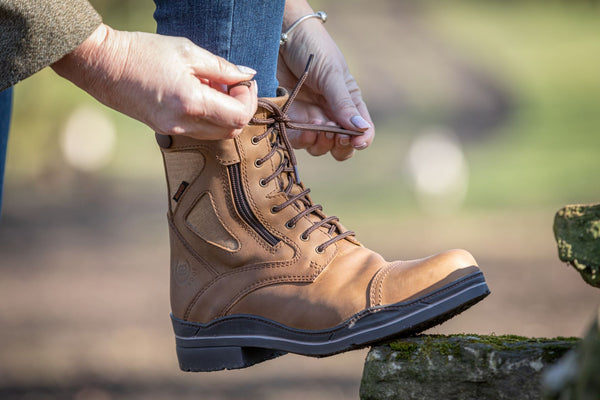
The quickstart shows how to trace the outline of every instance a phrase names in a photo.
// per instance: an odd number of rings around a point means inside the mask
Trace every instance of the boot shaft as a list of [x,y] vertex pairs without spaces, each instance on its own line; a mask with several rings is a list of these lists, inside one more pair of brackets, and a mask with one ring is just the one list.
[[[174,315],[186,319],[193,315],[195,320],[207,321],[221,315],[241,296],[259,287],[280,282],[308,283],[313,281],[334,256],[336,251],[333,247],[317,252],[319,246],[331,239],[330,226],[314,230],[308,237],[302,236],[321,216],[306,215],[298,220],[299,206],[277,208],[304,189],[290,177],[289,154],[281,149],[281,139],[278,132],[268,132],[269,124],[248,125],[239,136],[233,139],[214,141],[205,141],[184,137],[158,137],[165,165],[169,199],[168,216],[171,240],[171,301]],[[270,111],[259,107],[254,120],[264,120],[270,118]],[[285,103],[287,96],[269,100],[279,108]]]

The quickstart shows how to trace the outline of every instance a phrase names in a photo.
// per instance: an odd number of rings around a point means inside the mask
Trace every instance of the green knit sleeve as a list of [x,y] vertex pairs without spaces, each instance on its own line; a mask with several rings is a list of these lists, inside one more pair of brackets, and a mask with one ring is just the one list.
[[0,0],[0,91],[11,86],[58,60],[73,50],[87,38],[101,24],[101,18],[91,5],[85,0]]

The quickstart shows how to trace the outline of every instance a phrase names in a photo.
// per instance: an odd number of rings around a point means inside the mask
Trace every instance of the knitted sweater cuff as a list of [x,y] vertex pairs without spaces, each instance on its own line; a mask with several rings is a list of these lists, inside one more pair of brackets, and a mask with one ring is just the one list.
[[85,39],[89,37],[102,22],[101,17],[86,0],[71,0],[67,1],[45,0],[0,0],[0,68],[0,90],[7,88],[26,78],[45,67],[57,61],[80,45]]

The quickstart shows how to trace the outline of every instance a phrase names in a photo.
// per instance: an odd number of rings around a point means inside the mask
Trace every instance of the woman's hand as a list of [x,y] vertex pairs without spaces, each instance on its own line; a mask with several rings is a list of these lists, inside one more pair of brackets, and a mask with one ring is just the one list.
[[[280,51],[277,76],[280,84],[285,87],[292,88],[303,71],[310,54],[315,55],[310,73],[299,95],[292,105],[289,112],[293,120],[307,123],[337,125],[350,130],[363,131],[364,135],[351,137],[346,135],[320,132],[291,132],[290,139],[295,148],[306,148],[311,155],[321,155],[330,151],[333,157],[340,161],[350,158],[356,149],[361,150],[369,146],[373,139],[375,133],[371,119],[357,83],[349,71],[345,58],[325,29],[321,21],[312,18],[302,22],[293,30],[288,41]],[[305,0],[287,0],[285,8],[283,31],[299,18],[314,12]]]
[[257,91],[254,81],[250,87],[238,86],[228,95],[227,85],[250,80],[256,72],[246,67],[238,67],[195,45],[187,39],[164,36],[149,33],[116,31],[103,24],[76,49],[51,66],[60,75],[68,79],[106,105],[146,124],[158,133],[174,135],[185,135],[200,139],[217,139],[230,138],[240,133],[255,113],[257,106]]

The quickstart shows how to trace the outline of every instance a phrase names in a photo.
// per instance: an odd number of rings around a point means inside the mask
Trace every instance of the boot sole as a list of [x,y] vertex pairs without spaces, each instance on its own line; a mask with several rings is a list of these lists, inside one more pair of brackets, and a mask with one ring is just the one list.
[[405,302],[363,310],[336,327],[324,330],[313,331],[292,328],[268,319],[252,315],[233,315],[217,319],[206,324],[189,322],[171,316],[176,338],[176,349],[180,367],[183,371],[211,371],[244,368],[283,355],[288,352],[313,357],[324,357],[351,350],[365,347],[372,343],[396,337],[408,336],[439,324],[467,309],[487,296],[490,292],[481,272],[475,272],[421,297]]

